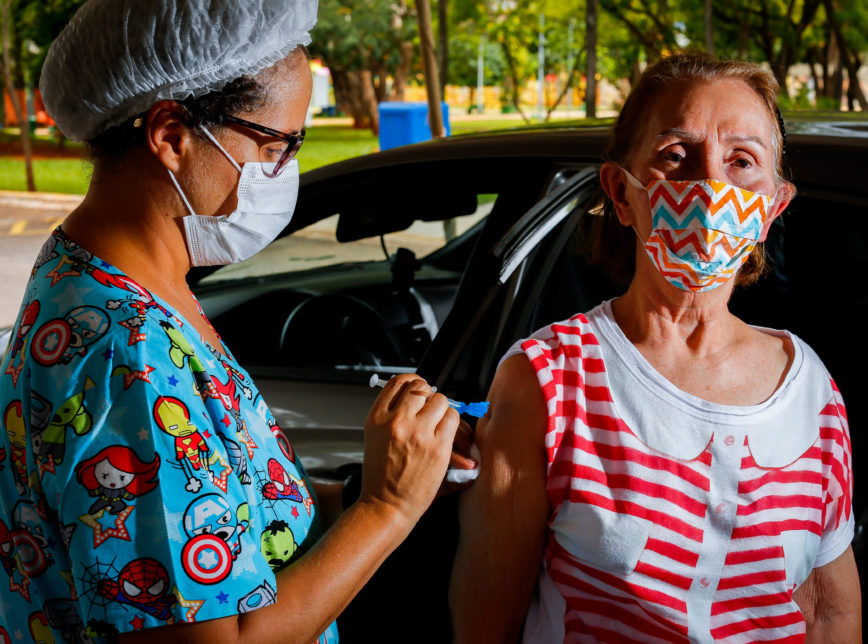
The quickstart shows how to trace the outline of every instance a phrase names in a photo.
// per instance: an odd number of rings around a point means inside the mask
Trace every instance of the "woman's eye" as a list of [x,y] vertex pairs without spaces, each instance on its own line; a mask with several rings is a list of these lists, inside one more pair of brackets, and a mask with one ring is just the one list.
[[678,152],[670,149],[669,150],[665,150],[662,156],[664,160],[669,162],[678,163],[684,160],[684,156]]
[[746,158],[737,158],[733,164],[737,167],[743,169],[747,169],[753,166],[752,162]]
[[267,159],[271,161],[277,161],[282,154],[286,146],[284,145],[267,146],[264,150]]

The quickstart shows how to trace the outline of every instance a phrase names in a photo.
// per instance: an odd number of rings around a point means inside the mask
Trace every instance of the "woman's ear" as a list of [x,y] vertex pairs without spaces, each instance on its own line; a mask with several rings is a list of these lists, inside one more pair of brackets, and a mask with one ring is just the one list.
[[617,164],[613,162],[605,162],[600,169],[600,179],[602,188],[614,205],[617,216],[622,225],[626,226],[630,226],[634,224],[634,218],[632,208],[626,197],[627,184],[623,169]]
[[769,230],[773,222],[785,211],[795,194],[795,186],[788,182],[784,182],[778,189],[775,196],[775,200],[769,213],[760,235],[759,241],[765,241]]
[[175,101],[166,100],[155,103],[149,110],[146,119],[147,132],[146,136],[149,149],[164,167],[176,174],[181,166],[183,156],[193,142],[194,135],[191,129],[184,123],[185,108]]

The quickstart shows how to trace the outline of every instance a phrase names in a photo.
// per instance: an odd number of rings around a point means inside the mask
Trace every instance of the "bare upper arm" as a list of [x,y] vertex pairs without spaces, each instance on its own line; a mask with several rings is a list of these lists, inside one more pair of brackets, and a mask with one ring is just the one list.
[[861,642],[861,596],[858,573],[851,547],[840,556],[826,565],[813,569],[805,582],[795,591],[793,596],[800,608],[807,624],[807,642],[829,642],[834,641]]
[[542,557],[549,506],[545,488],[546,460],[544,441],[547,419],[545,402],[533,369],[524,355],[510,357],[498,370],[489,394],[490,412],[477,426],[476,442],[481,454],[480,478],[463,494],[460,503],[461,534],[453,574],[450,599],[457,641],[510,641],[518,638]]
[[119,644],[153,644],[157,641],[161,644],[210,644],[214,642],[232,642],[237,641],[239,627],[237,614],[225,617],[194,623],[180,623],[154,628],[133,631],[119,635],[117,639]]

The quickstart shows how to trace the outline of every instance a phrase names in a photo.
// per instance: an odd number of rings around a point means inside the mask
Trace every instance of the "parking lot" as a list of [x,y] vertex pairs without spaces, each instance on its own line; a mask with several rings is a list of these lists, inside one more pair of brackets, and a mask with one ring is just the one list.
[[24,193],[0,191],[0,276],[0,327],[12,324],[16,317],[27,279],[37,253],[47,235],[62,221],[63,217],[80,203],[81,196],[48,194],[28,195]]

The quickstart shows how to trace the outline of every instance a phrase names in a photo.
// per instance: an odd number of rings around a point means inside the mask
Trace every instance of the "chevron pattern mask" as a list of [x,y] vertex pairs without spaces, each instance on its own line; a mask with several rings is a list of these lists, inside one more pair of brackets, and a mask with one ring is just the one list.
[[716,180],[686,181],[654,180],[647,187],[652,218],[652,231],[645,245],[646,252],[667,280],[680,289],[695,292],[711,290],[731,279],[749,256],[762,234],[772,200],[769,196],[751,192]]

